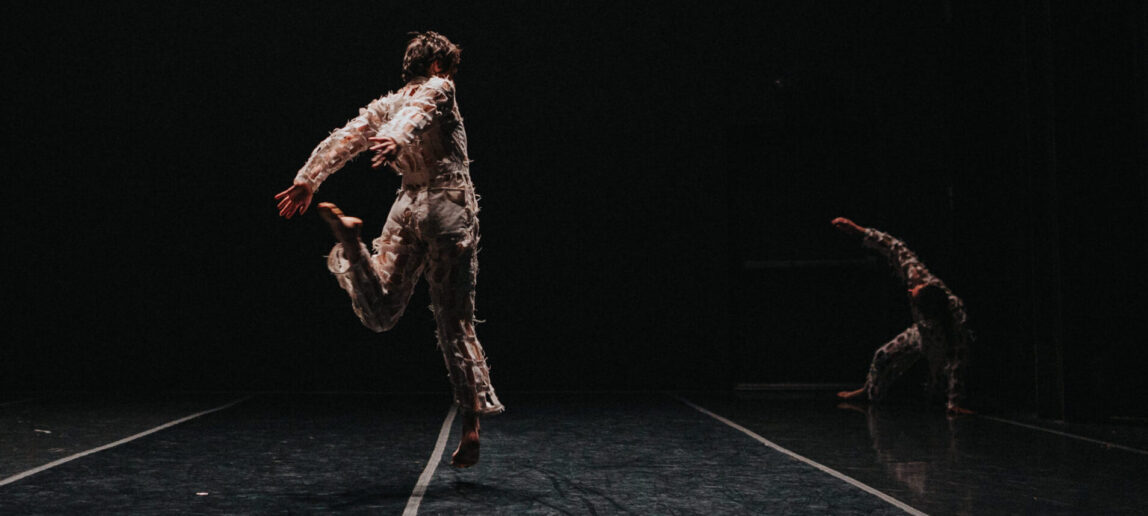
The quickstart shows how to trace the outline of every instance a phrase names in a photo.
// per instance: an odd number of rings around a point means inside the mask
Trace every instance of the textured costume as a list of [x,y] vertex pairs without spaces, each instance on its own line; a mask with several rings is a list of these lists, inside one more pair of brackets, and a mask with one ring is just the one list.
[[391,165],[402,177],[402,185],[380,236],[373,241],[373,255],[360,243],[363,259],[353,262],[345,258],[341,244],[337,244],[328,257],[328,267],[351,298],[353,309],[365,326],[379,333],[391,328],[403,314],[419,277],[425,273],[429,283],[438,336],[456,401],[464,411],[491,415],[505,410],[493,391],[483,350],[475,334],[475,291],[479,234],[477,198],[469,175],[465,130],[455,98],[453,81],[439,77],[416,77],[398,91],[371,102],[360,114],[320,143],[296,177],[296,182],[307,182],[315,192],[325,178],[342,167],[347,161],[371,146],[370,137],[391,137],[399,149]]
[[877,350],[870,366],[865,386],[868,396],[873,400],[881,400],[890,383],[906,371],[923,356],[928,362],[930,388],[943,378],[947,382],[948,408],[958,407],[964,392],[963,375],[971,335],[966,325],[967,317],[962,301],[949,290],[941,280],[932,275],[911,250],[901,241],[889,235],[873,229],[867,229],[863,241],[864,245],[876,250],[885,256],[909,289],[922,285],[932,285],[942,289],[948,300],[949,324],[926,316],[910,296],[911,311],[914,323],[895,338]]

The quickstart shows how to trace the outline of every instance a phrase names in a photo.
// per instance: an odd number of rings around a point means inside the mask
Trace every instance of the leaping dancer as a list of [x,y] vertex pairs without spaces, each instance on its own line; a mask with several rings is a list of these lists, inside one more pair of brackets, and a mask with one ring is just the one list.
[[461,49],[440,34],[430,31],[417,34],[408,44],[402,66],[403,87],[369,103],[359,114],[320,143],[296,176],[291,187],[277,194],[279,213],[286,218],[305,213],[321,183],[360,152],[373,150],[372,169],[388,165],[402,177],[402,184],[380,236],[373,241],[374,252],[369,252],[360,238],[361,220],[344,214],[332,203],[318,203],[319,214],[330,226],[338,242],[329,255],[326,264],[344,290],[349,294],[354,311],[366,327],[379,333],[390,329],[403,314],[420,276],[427,276],[437,327],[437,335],[463,422],[460,443],[451,460],[454,467],[470,467],[479,461],[479,416],[498,414],[504,410],[491,385],[485,354],[475,334],[475,293],[479,231],[477,201],[469,173],[466,134],[456,98],[453,78],[459,64]]

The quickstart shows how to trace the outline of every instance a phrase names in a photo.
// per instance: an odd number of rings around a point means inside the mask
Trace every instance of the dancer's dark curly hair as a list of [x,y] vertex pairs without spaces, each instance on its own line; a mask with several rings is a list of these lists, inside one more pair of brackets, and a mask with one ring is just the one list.
[[948,294],[936,284],[928,284],[922,288],[916,297],[917,304],[922,314],[931,319],[939,320],[948,323],[951,316],[949,312],[949,301]]
[[438,61],[445,71],[453,75],[460,62],[461,47],[451,42],[448,38],[434,31],[411,32],[412,39],[408,43],[402,66],[402,79],[407,82],[415,77],[427,75],[432,63]]

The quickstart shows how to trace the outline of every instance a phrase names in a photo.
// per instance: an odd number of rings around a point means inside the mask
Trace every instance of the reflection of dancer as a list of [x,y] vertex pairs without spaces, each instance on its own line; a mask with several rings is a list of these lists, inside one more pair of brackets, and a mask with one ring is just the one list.
[[961,458],[958,448],[960,421],[955,418],[932,417],[918,412],[885,405],[873,404],[863,407],[847,401],[839,403],[838,408],[853,411],[864,414],[876,461],[884,467],[891,478],[899,482],[917,498],[924,498],[934,494],[939,489],[943,489],[952,496],[952,500],[966,510],[956,513],[974,513],[968,505],[971,497],[964,494],[959,486],[950,481],[946,482],[946,473],[956,467]]
[[930,365],[929,384],[931,388],[943,375],[947,383],[947,412],[954,414],[967,414],[972,412],[960,406],[963,396],[963,371],[967,356],[968,343],[971,339],[966,323],[967,318],[962,301],[949,290],[941,280],[932,275],[905,244],[889,235],[873,229],[860,227],[847,218],[836,218],[831,223],[838,229],[847,234],[863,238],[863,244],[876,250],[886,257],[908,288],[911,311],[914,323],[899,335],[876,351],[864,386],[854,391],[841,391],[838,396],[847,400],[865,395],[875,402],[883,397],[891,383],[923,356]]
[[306,211],[314,193],[324,179],[367,148],[376,152],[371,164],[374,169],[389,163],[403,181],[380,237],[373,241],[374,253],[369,253],[359,236],[362,220],[344,215],[333,203],[318,204],[321,217],[329,224],[338,241],[328,258],[328,267],[351,297],[352,307],[365,326],[379,333],[391,328],[402,315],[419,278],[424,272],[429,282],[440,347],[444,355],[455,398],[463,413],[462,439],[451,463],[457,467],[469,467],[479,459],[479,415],[500,413],[505,409],[494,394],[483,350],[475,334],[474,298],[479,234],[476,198],[469,174],[466,135],[456,99],[453,76],[459,62],[460,49],[439,33],[427,32],[416,35],[407,46],[403,64],[404,88],[375,100],[317,146],[288,189],[276,195],[281,215],[288,218]]

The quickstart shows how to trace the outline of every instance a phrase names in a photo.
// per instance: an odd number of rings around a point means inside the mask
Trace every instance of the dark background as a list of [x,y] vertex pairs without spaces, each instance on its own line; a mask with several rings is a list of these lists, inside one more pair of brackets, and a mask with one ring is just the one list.
[[[398,71],[408,30],[435,29],[464,47],[458,97],[469,133],[484,234],[478,295],[480,330],[499,389],[728,389],[739,383],[861,383],[873,350],[910,322],[902,291],[886,267],[828,225],[839,214],[903,238],[967,304],[976,333],[969,379],[970,406],[984,410],[1034,410],[1047,417],[1143,421],[1148,218],[1145,4],[1133,0],[1074,4],[1045,0],[972,6],[942,1],[792,2],[511,2],[418,5],[385,1],[286,9],[275,4],[177,3],[74,7],[29,2],[10,8],[5,47],[4,343],[0,349],[0,389],[220,389],[447,390],[424,286],[395,330],[379,336],[360,326],[323,263],[333,239],[313,211],[291,221],[277,219],[273,195],[287,186],[316,143],[372,99],[401,86]],[[399,180],[360,159],[329,179],[316,196],[366,220],[365,234],[378,233]]]

